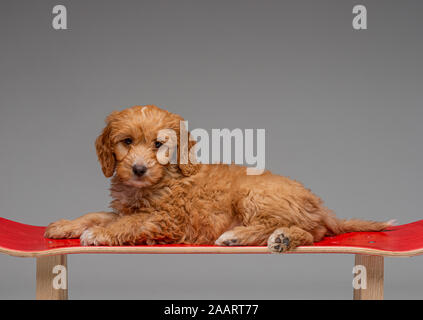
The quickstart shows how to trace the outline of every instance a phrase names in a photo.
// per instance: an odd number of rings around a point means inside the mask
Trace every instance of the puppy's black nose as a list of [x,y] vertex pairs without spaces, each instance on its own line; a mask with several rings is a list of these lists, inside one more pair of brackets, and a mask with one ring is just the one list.
[[147,168],[143,165],[135,165],[131,168],[133,168],[133,172],[135,175],[140,177],[144,175],[147,170]]

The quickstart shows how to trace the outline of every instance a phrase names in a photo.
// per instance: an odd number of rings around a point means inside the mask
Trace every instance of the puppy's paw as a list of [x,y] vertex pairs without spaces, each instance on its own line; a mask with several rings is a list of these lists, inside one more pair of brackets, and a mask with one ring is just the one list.
[[239,240],[232,231],[228,231],[224,233],[215,241],[216,246],[217,245],[222,246],[237,246],[241,245]]
[[72,221],[63,219],[60,220],[49,224],[46,229],[44,235],[45,238],[55,239],[72,238],[78,238],[81,234],[83,230],[82,230],[81,226],[79,226]]
[[81,245],[86,246],[110,246],[115,245],[115,242],[114,242],[106,229],[102,227],[93,227],[86,230],[82,233],[80,237],[80,241]]
[[292,248],[290,247],[291,243],[291,242],[290,238],[281,231],[276,231],[272,234],[271,234],[268,240],[268,247],[271,252],[278,253],[285,252]]

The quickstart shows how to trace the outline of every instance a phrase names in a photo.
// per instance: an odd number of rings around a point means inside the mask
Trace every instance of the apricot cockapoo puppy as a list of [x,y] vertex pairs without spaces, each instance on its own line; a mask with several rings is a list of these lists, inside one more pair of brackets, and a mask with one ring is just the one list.
[[[111,113],[106,120],[106,126],[95,142],[99,162],[106,177],[111,177],[112,212],[101,212],[89,213],[74,220],[60,220],[49,225],[45,233],[46,238],[80,238],[82,245],[109,245],[200,244],[230,246],[255,245],[267,245],[272,252],[284,252],[301,245],[310,245],[326,236],[355,231],[381,231],[390,226],[390,222],[378,222],[358,220],[340,220],[324,206],[322,200],[297,181],[265,171],[260,175],[247,175],[245,166],[218,164],[211,165],[180,161],[179,153],[176,161],[163,164],[158,160],[157,153],[164,144],[172,145],[171,137],[161,134],[170,129],[177,134],[175,146],[180,143],[180,128],[182,117],[151,105],[134,107]],[[166,149],[168,157],[172,151],[170,147]],[[196,142],[189,142],[190,149]]]

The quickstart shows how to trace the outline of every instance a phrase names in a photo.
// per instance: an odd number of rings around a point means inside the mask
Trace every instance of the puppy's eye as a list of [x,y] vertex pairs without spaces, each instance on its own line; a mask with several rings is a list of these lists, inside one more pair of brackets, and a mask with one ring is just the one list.
[[163,144],[163,143],[159,141],[155,141],[154,144],[156,148],[160,148]]
[[124,143],[127,145],[131,145],[133,142],[134,141],[130,138],[127,138],[123,140],[123,144]]

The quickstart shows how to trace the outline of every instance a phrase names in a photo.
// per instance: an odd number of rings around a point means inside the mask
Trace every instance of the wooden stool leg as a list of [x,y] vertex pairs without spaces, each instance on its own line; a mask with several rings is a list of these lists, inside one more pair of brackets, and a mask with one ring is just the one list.
[[355,266],[363,266],[365,267],[367,279],[366,288],[354,289],[353,296],[354,300],[383,300],[384,296],[384,258],[380,256],[374,256],[355,254]]
[[67,255],[56,255],[54,256],[45,256],[36,258],[36,300],[68,300],[67,265]]

